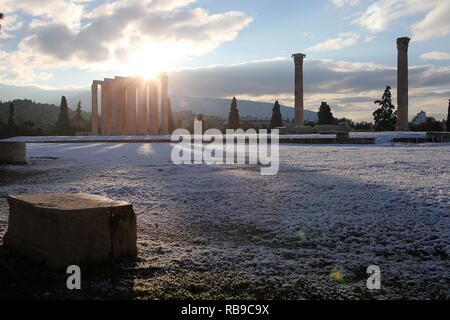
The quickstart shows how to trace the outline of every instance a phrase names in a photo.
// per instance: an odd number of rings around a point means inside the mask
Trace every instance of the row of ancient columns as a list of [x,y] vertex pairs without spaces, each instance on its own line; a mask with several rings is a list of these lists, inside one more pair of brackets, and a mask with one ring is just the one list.
[[[91,122],[93,135],[154,135],[161,134],[165,135],[169,134],[169,112],[168,79],[167,74],[163,73],[160,78],[161,106],[161,127],[159,126],[158,87],[158,83],[154,80],[145,81],[139,77],[124,77],[106,78],[102,81],[97,80],[93,81],[92,88],[92,111]],[[101,88],[101,123],[99,131],[98,92],[99,85]]]
[[[398,105],[396,131],[405,131],[409,130],[408,125],[408,55],[407,55],[410,38],[406,37],[397,38],[397,102]],[[294,86],[295,90],[295,124],[298,126],[303,126],[304,122],[303,117],[304,104],[303,99],[303,61],[306,55],[301,53],[291,54],[294,60],[295,68],[295,82]]]

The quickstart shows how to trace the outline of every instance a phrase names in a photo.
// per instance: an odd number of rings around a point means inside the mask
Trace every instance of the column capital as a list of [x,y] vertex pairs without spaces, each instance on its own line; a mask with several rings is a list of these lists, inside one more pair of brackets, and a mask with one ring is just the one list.
[[397,38],[396,42],[397,44],[397,49],[400,51],[407,51],[409,43],[411,39],[407,37],[400,37],[402,38]]
[[292,56],[290,56],[294,59],[294,63],[297,65],[298,64],[303,64],[303,60],[306,56],[305,54],[299,53],[295,53],[297,54],[292,54]]
[[96,89],[98,85],[102,85],[103,83],[103,81],[99,80],[93,80],[91,87],[93,89],[95,88]]

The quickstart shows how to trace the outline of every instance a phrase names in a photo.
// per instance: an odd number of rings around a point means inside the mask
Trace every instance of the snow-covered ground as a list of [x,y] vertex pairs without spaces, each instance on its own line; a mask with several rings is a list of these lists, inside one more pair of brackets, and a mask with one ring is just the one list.
[[[166,136],[160,135],[152,136],[146,135],[148,136],[67,136],[63,137],[59,136],[47,136],[25,137],[15,137],[3,140],[6,141],[24,141],[28,142],[55,141],[68,140],[66,141],[101,140],[111,140],[115,141],[120,140],[165,140],[170,139],[170,136]],[[350,138],[359,138],[363,137],[370,138],[376,138],[375,143],[390,143],[393,138],[415,137],[426,137],[426,132],[350,132]],[[287,138],[287,137],[298,138],[328,138],[335,135],[317,134],[295,134],[293,135],[280,135],[280,137]]]
[[[0,166],[0,234],[4,233],[7,226],[7,194],[69,192],[84,192],[132,202],[138,218],[138,239],[139,259],[136,265],[123,265],[121,286],[108,288],[108,281],[91,281],[90,288],[98,287],[100,297],[121,292],[126,296],[157,298],[381,298],[449,298],[450,271],[449,266],[450,240],[449,235],[450,219],[449,190],[450,144],[390,145],[391,136],[377,136],[378,145],[280,145],[280,170],[276,176],[261,176],[259,166],[252,165],[173,165],[170,156],[173,143],[95,143],[27,144],[27,150],[30,164],[26,166]],[[370,265],[380,265],[382,276],[382,290],[370,293],[366,288],[366,268]],[[344,279],[339,283],[329,275],[337,268]]]

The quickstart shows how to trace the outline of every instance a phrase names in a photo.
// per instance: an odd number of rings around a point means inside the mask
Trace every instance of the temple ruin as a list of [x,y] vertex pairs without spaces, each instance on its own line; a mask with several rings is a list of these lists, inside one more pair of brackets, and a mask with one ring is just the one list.
[[[91,130],[93,135],[154,135],[161,134],[165,135],[169,134],[169,116],[168,77],[166,73],[160,74],[160,90],[158,90],[158,84],[157,80],[144,80],[140,77],[125,77],[105,78],[103,81],[99,80],[94,80],[91,87],[92,97],[92,101]],[[98,101],[98,93],[99,85],[101,90],[100,105],[101,116],[99,118]],[[159,92],[161,96],[161,123],[159,120]]]

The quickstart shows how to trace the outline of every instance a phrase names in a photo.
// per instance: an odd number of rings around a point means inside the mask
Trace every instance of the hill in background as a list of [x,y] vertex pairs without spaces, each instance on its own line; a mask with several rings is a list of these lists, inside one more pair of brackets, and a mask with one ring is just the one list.
[[[40,102],[36,105],[46,106],[51,105],[59,105],[63,94],[67,99],[69,108],[74,109],[80,100],[83,111],[91,112],[91,94],[90,90],[86,89],[47,90],[31,86],[13,86],[0,84],[0,100],[4,102],[16,99],[26,99]],[[191,111],[196,114],[227,117],[230,109],[231,99],[186,97],[182,97],[173,95],[171,98],[173,111]],[[238,101],[238,107],[241,116],[249,116],[260,119],[270,118],[272,113],[273,103],[258,102],[252,101],[241,100],[237,97]],[[281,111],[283,119],[287,118],[294,119],[294,108],[281,105]],[[316,112],[305,110],[304,115],[305,121],[318,119]],[[53,123],[53,114],[48,121]],[[45,109],[40,109],[37,113],[41,112]],[[43,119],[40,119],[41,122],[47,122]],[[18,110],[15,112],[20,115]],[[52,110],[48,109],[51,114]]]
[[[14,105],[16,119],[31,120],[34,124],[34,128],[41,128],[45,130],[55,125],[59,115],[60,107],[52,104],[38,103],[27,99],[21,100],[17,99],[12,101]],[[10,102],[0,102],[0,119],[7,122],[9,115],[9,108]],[[69,117],[74,119],[75,113],[73,106],[69,111]],[[83,111],[82,115],[84,119],[89,120],[89,114]]]

